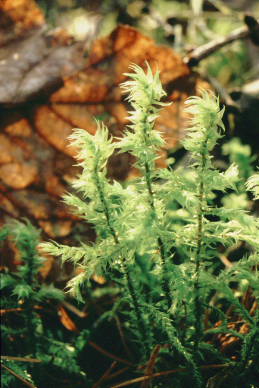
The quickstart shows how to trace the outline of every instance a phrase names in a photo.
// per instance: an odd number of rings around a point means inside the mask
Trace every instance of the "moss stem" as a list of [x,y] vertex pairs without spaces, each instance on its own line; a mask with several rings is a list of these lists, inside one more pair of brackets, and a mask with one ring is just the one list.
[[[131,297],[137,323],[138,329],[142,337],[143,341],[143,346],[146,353],[147,351],[147,342],[148,344],[147,332],[145,322],[142,316],[140,307],[135,289],[127,267],[125,263],[125,259],[122,257],[122,265],[123,271],[126,277],[126,281],[128,290]],[[117,234],[111,223],[111,217],[108,205],[104,195],[103,188],[101,182],[99,178],[97,168],[95,174],[95,180],[99,195],[99,198],[101,202],[103,207],[106,220],[109,231],[113,237],[115,245],[119,245],[119,239]]]
[[[162,272],[162,288],[165,294],[168,310],[170,307],[172,302],[171,299],[170,289],[167,276],[166,255],[166,249],[163,241],[160,236],[157,238],[157,242],[161,260]],[[159,223],[157,212],[155,204],[154,193],[152,186],[151,175],[149,164],[146,162],[144,165],[146,186],[148,191],[150,207],[153,213],[156,220],[157,224]],[[145,147],[148,147],[147,137],[147,133],[145,129],[148,122],[146,122],[149,112],[147,112],[142,122],[143,126],[143,133],[144,137]]]
[[204,211],[203,207],[204,195],[204,179],[203,179],[206,163],[206,156],[207,144],[208,138],[204,142],[202,149],[201,161],[200,172],[200,181],[198,189],[198,199],[197,220],[198,218],[197,227],[197,245],[195,261],[195,272],[194,289],[195,321],[195,334],[194,349],[197,354],[199,340],[201,336],[201,327],[202,313],[202,309],[200,301],[200,294],[199,290],[200,284],[200,273],[201,255],[203,236],[203,215]]

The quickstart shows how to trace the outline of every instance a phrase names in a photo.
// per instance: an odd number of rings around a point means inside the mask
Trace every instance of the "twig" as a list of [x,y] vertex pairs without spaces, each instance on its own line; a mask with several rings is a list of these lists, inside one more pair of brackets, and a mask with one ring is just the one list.
[[31,383],[27,380],[23,378],[23,377],[19,375],[10,368],[3,364],[1,364],[1,368],[2,367],[5,369],[11,374],[21,381],[26,385],[31,388],[37,388],[36,386]]
[[[149,360],[147,364],[147,366],[145,372],[148,375],[152,375],[154,367],[155,364],[159,353],[161,348],[161,345],[156,345],[152,352]],[[147,388],[150,386],[151,380],[150,381],[146,380],[146,382],[145,380],[141,386],[141,388]]]
[[33,358],[28,358],[20,357],[1,355],[1,359],[5,360],[9,360],[25,362],[38,363],[42,362],[41,360]]
[[[213,53],[219,49],[237,40],[249,38],[258,28],[258,26],[253,29],[246,26],[234,30],[228,35],[224,37],[218,38],[201,46],[196,48],[190,53],[183,58],[183,60],[187,65],[191,66],[195,66],[202,60],[206,58]],[[257,23],[256,19],[253,20]]]
[[249,312],[251,316],[253,316],[257,310],[258,306],[258,304],[255,300]]
[[231,107],[237,110],[239,110],[239,106],[232,98],[224,86],[215,78],[211,76],[209,76],[207,77],[209,82],[216,91],[219,96],[221,101],[224,101],[225,104],[228,105],[228,109]]
[[[153,375],[145,376],[141,377],[126,381],[127,382],[120,383],[116,385],[111,387],[112,388],[119,388],[123,387],[136,383],[151,379],[151,378],[163,376],[179,372],[183,372],[188,370],[188,368],[175,368],[177,369],[167,370],[169,371],[164,371],[152,374]],[[217,369],[231,366],[231,364],[214,364],[212,365],[208,365],[202,366],[199,368],[204,369]]]
[[0,310],[0,315],[3,315],[7,313],[12,312],[24,311],[24,309],[19,307],[17,308],[1,309]]
[[233,263],[228,259],[226,255],[220,255],[219,257],[221,261],[225,266],[227,268],[231,268],[233,265]]
[[[0,316],[5,315],[7,313],[14,312],[18,312],[23,311],[26,309],[19,307],[17,308],[1,309],[0,310]],[[36,306],[32,306],[32,308],[38,310],[42,310],[43,308],[44,307],[40,306],[34,305]]]
[[76,307],[70,303],[69,303],[66,301],[62,301],[61,304],[67,308],[69,310],[79,317],[81,318],[85,318],[88,314],[89,313],[80,310]]
[[219,11],[218,17],[224,15],[229,17],[230,16],[238,18],[240,18],[241,14],[241,12],[239,15],[239,12],[229,7],[224,0],[208,0],[209,3]]
[[109,377],[111,370],[117,365],[117,361],[113,361],[111,365],[109,367],[100,378],[93,386],[92,388],[99,388],[100,384],[105,380],[106,380],[107,377]]
[[152,374],[153,369],[159,353],[162,346],[163,345],[156,345],[152,353],[151,354],[150,359],[147,365],[146,372],[148,374]]
[[119,333],[122,343],[127,354],[131,359],[132,357],[132,356],[130,352],[129,347],[127,345],[124,334],[122,330],[121,324],[119,319],[116,315],[115,317],[115,320]]
[[134,366],[134,364],[130,362],[129,361],[124,359],[117,356],[112,353],[109,352],[102,348],[98,345],[95,343],[91,341],[88,341],[88,344],[94,348],[101,353],[114,360],[118,361],[122,363],[130,366]]
[[110,380],[122,374],[130,369],[129,367],[125,367],[121,369],[106,377],[106,381],[109,380]]

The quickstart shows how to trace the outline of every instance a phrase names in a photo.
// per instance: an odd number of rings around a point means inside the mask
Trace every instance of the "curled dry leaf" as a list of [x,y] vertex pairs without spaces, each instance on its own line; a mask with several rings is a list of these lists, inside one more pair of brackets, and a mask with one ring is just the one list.
[[72,331],[76,331],[78,330],[75,324],[72,320],[67,312],[64,307],[60,306],[59,306],[58,310],[58,314],[60,318],[60,320],[62,324],[67,330]]

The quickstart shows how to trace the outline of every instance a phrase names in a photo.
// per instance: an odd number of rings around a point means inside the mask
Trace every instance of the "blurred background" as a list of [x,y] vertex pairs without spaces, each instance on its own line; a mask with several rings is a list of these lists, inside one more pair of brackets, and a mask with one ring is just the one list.
[[[250,15],[255,18],[259,18],[259,3],[254,0],[230,0],[226,1],[212,0],[169,1],[165,0],[141,1],[132,1],[128,0],[114,1],[110,0],[102,1],[60,0],[54,1],[41,0],[36,1],[43,10],[47,20],[53,27],[63,27],[76,39],[82,40],[86,38],[90,40],[105,36],[112,32],[118,24],[127,24],[136,28],[144,34],[152,38],[159,44],[167,45],[183,55],[194,48],[210,41],[227,35],[234,30],[244,25],[244,15]],[[259,66],[258,55],[259,49],[246,42],[238,41],[220,50],[201,63],[199,71],[216,79],[223,87],[236,88],[258,76]]]

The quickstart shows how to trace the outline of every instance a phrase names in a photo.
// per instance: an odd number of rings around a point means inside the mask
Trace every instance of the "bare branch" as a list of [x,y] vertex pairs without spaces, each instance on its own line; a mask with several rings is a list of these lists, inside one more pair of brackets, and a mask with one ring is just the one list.
[[198,65],[199,62],[215,52],[221,48],[237,40],[251,38],[254,44],[259,44],[259,37],[258,42],[255,38],[259,33],[259,25],[257,20],[250,16],[246,16],[245,19],[246,26],[238,28],[233,31],[227,36],[218,38],[201,46],[196,48],[187,55],[183,59],[186,64],[192,67]]

